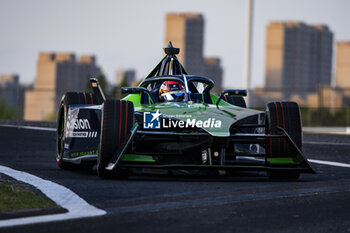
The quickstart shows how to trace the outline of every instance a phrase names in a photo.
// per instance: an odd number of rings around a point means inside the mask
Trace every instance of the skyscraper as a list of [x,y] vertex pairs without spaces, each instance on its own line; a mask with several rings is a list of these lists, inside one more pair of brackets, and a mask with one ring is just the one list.
[[30,90],[25,93],[25,101],[24,120],[41,120],[48,119],[54,116],[57,110],[59,102],[63,94],[69,91],[84,91],[89,78],[98,76],[100,74],[100,70],[95,63],[95,56],[81,56],[77,62],[74,54],[68,53],[40,53],[37,65],[37,73],[34,84],[34,89]]
[[303,23],[297,22],[271,22],[267,28],[266,51],[266,90],[278,90],[283,92],[284,97],[289,97],[292,93],[296,93],[305,98],[308,93],[315,92],[320,85],[331,85],[332,48],[333,34],[326,25],[317,25],[309,26]]
[[166,17],[166,39],[165,44],[167,45],[170,40],[174,46],[180,48],[180,53],[178,57],[180,61],[184,66],[188,73],[199,75],[203,73],[203,48],[204,26],[204,20],[202,14],[192,13],[169,13]]
[[178,57],[181,62],[188,73],[194,75],[202,75],[211,78],[215,83],[216,90],[220,90],[222,87],[222,69],[219,58],[204,58],[203,52],[204,42],[204,18],[202,14],[194,13],[169,13],[166,17],[166,28],[165,45],[171,40],[174,46],[180,48],[180,53]]
[[131,69],[126,70],[120,69],[117,71],[116,78],[116,85],[119,86],[123,84],[124,81],[127,86],[131,86],[135,80],[136,73],[135,70]]
[[338,88],[350,88],[350,41],[339,41],[341,42],[337,42],[336,47],[336,84]]
[[1,74],[0,77],[0,98],[2,98],[5,100],[7,105],[11,106],[15,106],[19,104],[20,85],[19,80],[19,76],[15,74]]
[[221,92],[222,86],[222,81],[223,71],[220,64],[220,60],[219,58],[211,57],[209,58],[205,58],[204,61],[204,75],[211,78],[214,81],[215,85],[213,91],[219,93]]

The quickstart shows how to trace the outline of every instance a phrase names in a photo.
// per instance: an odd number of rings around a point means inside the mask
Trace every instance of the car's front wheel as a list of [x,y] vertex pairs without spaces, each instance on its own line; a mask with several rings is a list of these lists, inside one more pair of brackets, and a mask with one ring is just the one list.
[[112,171],[107,170],[106,168],[111,160],[116,151],[124,144],[130,136],[130,131],[133,125],[134,120],[133,118],[134,112],[134,108],[133,103],[129,101],[115,100],[106,100],[103,104],[102,110],[100,142],[98,151],[97,170],[98,175],[102,178],[108,178],[112,177],[121,178],[127,178],[129,174],[129,169],[117,167]]
[[[298,104],[294,102],[272,102],[267,105],[266,116],[267,114],[267,129],[269,134],[274,134],[274,135],[283,133],[278,127],[282,128],[288,133],[295,144],[302,151],[302,125],[300,111]],[[269,140],[268,153],[269,158],[294,158],[299,152],[289,141],[284,138],[272,138]],[[298,179],[301,172],[293,171],[269,171],[269,178],[274,179]]]

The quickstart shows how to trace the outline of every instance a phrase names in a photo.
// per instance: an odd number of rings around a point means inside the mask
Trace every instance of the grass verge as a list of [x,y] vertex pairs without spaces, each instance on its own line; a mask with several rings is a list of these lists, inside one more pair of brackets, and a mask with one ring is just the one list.
[[57,206],[54,202],[43,196],[35,194],[33,191],[25,189],[16,185],[8,184],[4,183],[0,178],[0,212],[15,211],[27,209],[47,208]]

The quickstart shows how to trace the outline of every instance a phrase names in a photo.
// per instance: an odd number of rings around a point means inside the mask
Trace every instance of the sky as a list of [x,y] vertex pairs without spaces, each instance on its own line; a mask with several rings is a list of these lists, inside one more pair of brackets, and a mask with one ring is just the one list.
[[[33,83],[36,73],[36,66],[39,52],[73,52],[78,56],[88,54],[96,55],[98,64],[102,69],[110,82],[114,84],[116,69],[135,69],[138,79],[144,78],[163,56],[163,48],[165,44],[165,17],[167,12],[190,12],[203,13],[205,20],[204,56],[209,57],[220,57],[224,73],[224,86],[228,88],[242,88],[243,82],[244,53],[247,4],[247,0],[179,0],[175,1],[153,0],[52,0],[0,0],[0,73],[14,73],[19,74],[21,83]],[[254,0],[254,4],[251,88],[264,85],[265,65],[265,32],[269,21],[283,21],[287,20],[300,21],[309,24],[326,24],[334,34],[334,40],[350,40],[350,28],[348,24],[350,20],[350,0]]]

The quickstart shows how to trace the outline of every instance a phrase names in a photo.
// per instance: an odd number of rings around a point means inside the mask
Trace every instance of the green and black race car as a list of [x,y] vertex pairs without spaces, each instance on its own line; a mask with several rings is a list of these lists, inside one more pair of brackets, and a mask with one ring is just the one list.
[[299,106],[293,102],[275,102],[267,104],[266,112],[247,108],[243,97],[247,94],[246,90],[227,89],[217,96],[210,92],[214,85],[212,79],[188,74],[175,56],[179,53],[179,48],[175,48],[170,44],[165,50],[166,55],[141,83],[138,87],[123,87],[121,92],[127,96],[120,100],[106,100],[96,79],[90,79],[93,93],[65,93],[59,107],[57,137],[57,162],[60,168],[68,168],[72,164],[86,164],[97,165],[97,174],[104,178],[112,176],[122,178],[127,177],[133,168],[152,168],[172,170],[222,170],[228,172],[242,170],[266,171],[270,178],[297,179],[301,173],[315,173],[302,153],[302,127]]

